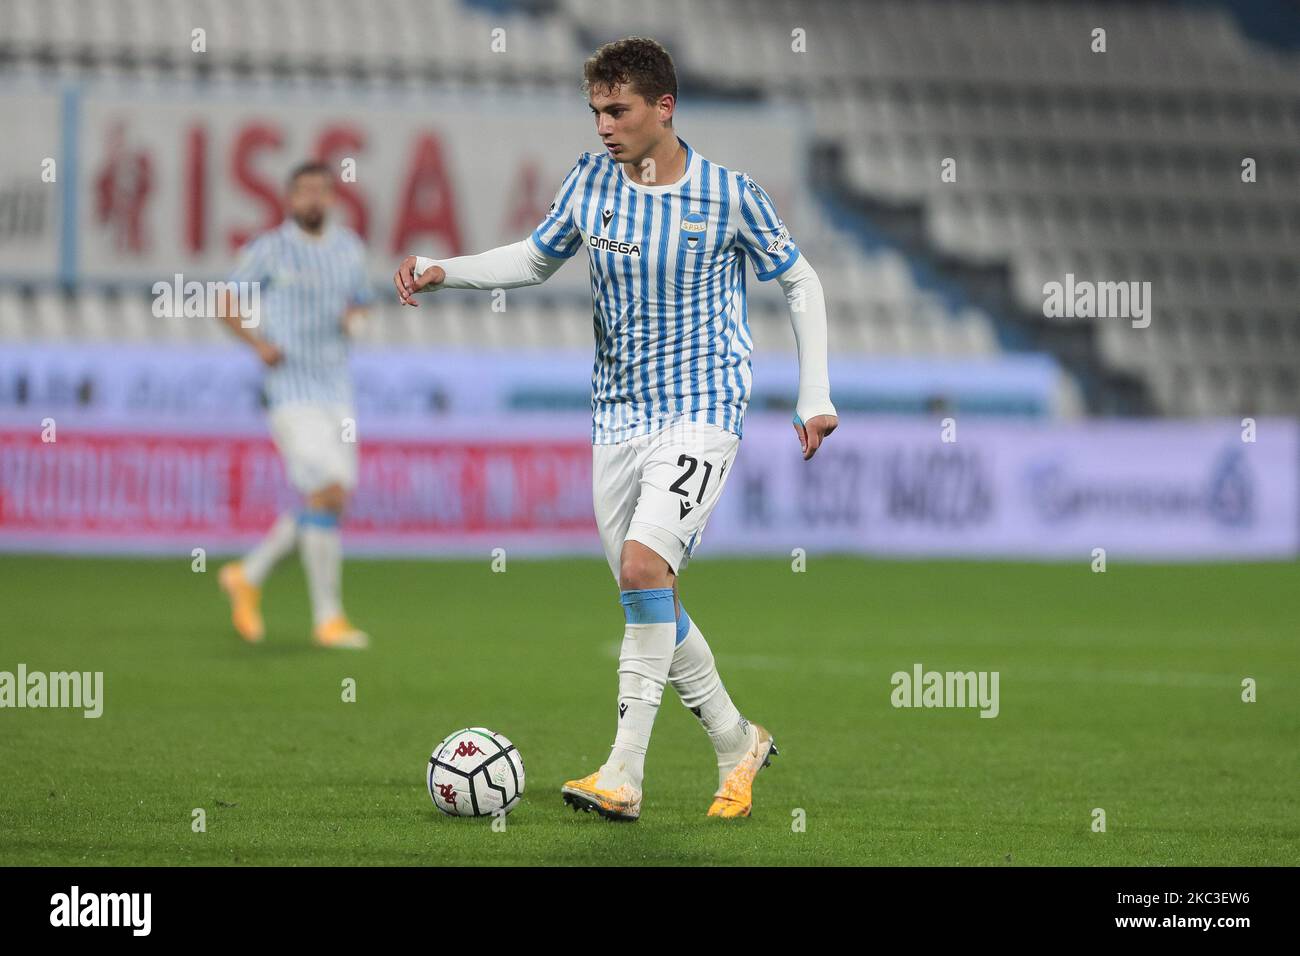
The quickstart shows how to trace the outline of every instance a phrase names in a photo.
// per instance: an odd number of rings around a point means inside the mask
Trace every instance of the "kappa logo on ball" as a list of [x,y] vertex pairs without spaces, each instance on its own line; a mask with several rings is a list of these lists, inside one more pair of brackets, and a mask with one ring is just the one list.
[[428,791],[436,808],[448,816],[487,817],[511,812],[522,796],[525,783],[524,765],[518,750],[508,738],[485,727],[467,727],[445,737],[433,752],[427,768]]

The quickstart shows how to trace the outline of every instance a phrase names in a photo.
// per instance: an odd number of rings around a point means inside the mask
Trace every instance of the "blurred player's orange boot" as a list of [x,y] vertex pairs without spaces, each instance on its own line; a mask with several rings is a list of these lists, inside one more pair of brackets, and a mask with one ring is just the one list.
[[260,609],[261,589],[248,582],[244,574],[242,564],[238,562],[233,562],[223,566],[220,570],[218,580],[220,586],[230,600],[232,622],[236,630],[245,641],[251,643],[261,642],[264,637],[264,624]]
[[728,774],[717,792],[707,815],[713,817],[729,818],[750,816],[752,808],[752,787],[754,778],[759,770],[769,765],[771,756],[778,753],[772,736],[764,727],[751,723],[753,742],[739,762]]
[[589,812],[594,810],[601,816],[609,820],[631,822],[639,819],[642,794],[626,781],[612,789],[601,789],[596,785],[602,771],[598,771],[583,778],[566,782],[561,791],[565,803],[574,807],[575,812],[580,809]]
[[319,646],[332,648],[363,649],[369,646],[369,636],[351,624],[344,615],[336,615],[316,628],[314,634],[314,643]]

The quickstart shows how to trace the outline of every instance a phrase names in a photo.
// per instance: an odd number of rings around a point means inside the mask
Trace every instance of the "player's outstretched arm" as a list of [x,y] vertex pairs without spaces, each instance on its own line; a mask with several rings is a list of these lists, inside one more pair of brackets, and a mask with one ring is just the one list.
[[218,301],[218,318],[231,330],[233,334],[254,349],[267,367],[278,365],[283,359],[283,353],[278,347],[267,341],[245,326],[233,293],[228,291]]
[[838,416],[830,398],[827,352],[827,320],[824,294],[819,277],[801,253],[796,261],[778,277],[788,303],[799,356],[799,384],[794,426],[801,445],[804,460],[811,459],[824,439],[834,431],[838,424]]
[[540,284],[556,272],[565,260],[545,255],[532,239],[528,238],[515,243],[499,247],[477,255],[457,257],[438,261],[418,256],[408,256],[403,260],[393,278],[400,303],[417,306],[412,296],[421,292],[442,288],[483,289],[512,288]]

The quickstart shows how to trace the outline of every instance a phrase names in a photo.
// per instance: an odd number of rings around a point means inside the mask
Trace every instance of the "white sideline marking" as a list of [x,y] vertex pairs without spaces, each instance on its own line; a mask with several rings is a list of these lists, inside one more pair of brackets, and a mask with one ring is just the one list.
[[[1192,688],[1239,688],[1241,675],[1146,670],[1142,671],[1114,670],[1019,668],[1008,669],[1003,666],[1002,671],[1010,682],[1073,684],[1111,684]],[[861,661],[815,657],[719,653],[715,651],[720,669],[732,669],[797,673],[809,673],[855,680],[877,677],[887,681],[892,665],[882,664],[873,666]],[[621,641],[606,645],[606,655],[617,660],[621,649]],[[1276,688],[1278,683],[1269,681]]]

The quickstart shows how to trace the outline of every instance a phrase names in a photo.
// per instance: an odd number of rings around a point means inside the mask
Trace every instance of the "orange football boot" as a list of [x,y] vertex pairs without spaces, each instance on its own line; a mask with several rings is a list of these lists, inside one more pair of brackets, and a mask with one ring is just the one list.
[[613,789],[602,789],[595,786],[601,772],[600,770],[583,778],[566,782],[561,791],[565,803],[573,807],[575,812],[580,809],[586,812],[594,811],[606,819],[611,821],[632,822],[638,819],[640,814],[642,794],[626,782]]
[[313,640],[315,644],[322,647],[353,649],[363,649],[369,646],[369,636],[351,624],[345,616],[340,614],[326,621],[314,630]]
[[707,812],[707,816],[725,818],[748,817],[752,810],[752,785],[757,772],[770,764],[772,755],[778,754],[772,734],[760,725],[750,724],[754,731],[754,743],[724,780]]
[[234,627],[243,640],[250,643],[260,643],[264,638],[264,623],[260,609],[261,589],[248,582],[240,562],[233,562],[225,565],[220,569],[218,580],[219,585],[226,594],[231,604],[231,617]]

